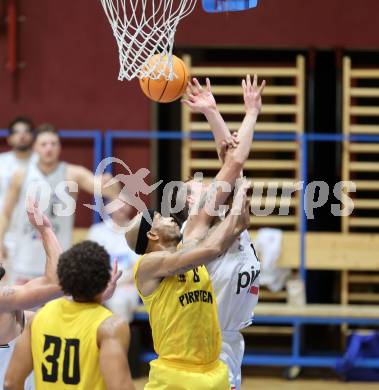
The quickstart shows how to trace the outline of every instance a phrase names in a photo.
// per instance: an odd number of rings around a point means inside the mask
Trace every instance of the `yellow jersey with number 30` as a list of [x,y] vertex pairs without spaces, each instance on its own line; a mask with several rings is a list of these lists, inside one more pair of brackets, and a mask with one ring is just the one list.
[[31,328],[31,339],[35,384],[37,390],[73,389],[80,390],[105,390],[106,386],[100,372],[99,363],[99,349],[97,343],[97,330],[101,323],[113,315],[110,311],[98,303],[80,303],[64,298],[60,298],[49,303],[36,313]]

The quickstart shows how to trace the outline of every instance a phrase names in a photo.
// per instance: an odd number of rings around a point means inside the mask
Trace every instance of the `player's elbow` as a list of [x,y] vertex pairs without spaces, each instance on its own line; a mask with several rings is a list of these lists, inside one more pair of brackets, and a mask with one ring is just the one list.
[[205,249],[207,253],[207,257],[210,261],[222,254],[223,250],[222,244],[219,242],[212,242],[214,243],[210,243],[205,246]]
[[236,155],[233,159],[233,167],[239,172],[242,170],[244,165],[246,161],[248,156],[245,155],[241,153],[241,154]]
[[135,387],[130,376],[131,375],[124,375],[124,376],[121,380],[117,380],[112,383],[108,383],[107,385],[107,389],[110,390],[135,390]]
[[15,389],[14,384],[10,381],[5,380],[4,385],[4,390],[11,390]]
[[14,390],[21,389],[24,387],[20,387],[17,381],[15,376],[14,376],[9,373],[7,373],[4,380],[4,390]]
[[235,153],[235,151],[234,151],[229,155],[231,156],[227,159],[225,163],[228,165],[229,169],[235,171],[239,173],[243,168],[243,166],[247,158],[247,156],[246,156],[241,153]]

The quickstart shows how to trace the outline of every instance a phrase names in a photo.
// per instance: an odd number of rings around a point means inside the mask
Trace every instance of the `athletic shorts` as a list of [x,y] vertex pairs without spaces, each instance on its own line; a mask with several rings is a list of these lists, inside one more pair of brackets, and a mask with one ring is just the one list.
[[220,356],[220,360],[225,363],[228,367],[229,375],[229,382],[232,390],[240,390],[241,386],[241,367],[244,353],[245,345],[243,337],[240,331],[222,331],[222,348]]
[[209,370],[202,372],[186,371],[184,367],[179,369],[165,363],[158,359],[151,362],[150,363],[149,383],[143,388],[146,390],[229,390],[228,371],[226,366],[220,361],[215,363],[215,367]]

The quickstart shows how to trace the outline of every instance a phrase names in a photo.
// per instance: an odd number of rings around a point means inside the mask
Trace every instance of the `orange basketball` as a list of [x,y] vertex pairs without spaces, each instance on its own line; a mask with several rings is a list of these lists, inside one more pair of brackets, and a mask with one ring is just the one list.
[[[180,58],[173,56],[173,70],[175,75],[173,80],[167,80],[163,75],[157,79],[152,79],[148,77],[140,79],[140,86],[145,95],[154,101],[162,103],[166,103],[174,101],[180,98],[185,91],[187,86],[189,75],[188,69],[184,63]],[[151,66],[159,59],[159,55],[154,55],[149,62],[149,66]],[[168,75],[169,71],[168,66],[163,63],[158,66],[165,67],[165,74]]]

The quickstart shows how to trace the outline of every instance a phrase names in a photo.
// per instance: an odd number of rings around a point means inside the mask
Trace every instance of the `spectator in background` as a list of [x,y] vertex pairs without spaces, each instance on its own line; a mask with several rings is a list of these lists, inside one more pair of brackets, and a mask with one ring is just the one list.
[[[8,127],[8,132],[7,143],[12,150],[0,154],[0,210],[2,209],[6,192],[7,192],[13,174],[19,169],[25,169],[32,160],[37,160],[36,155],[33,155],[34,129],[34,123],[28,118],[19,116],[12,120]],[[15,212],[8,232],[5,238],[4,248],[7,256],[10,260],[12,257],[15,245],[15,240],[14,236],[17,222],[17,213]]]
[[[38,157],[38,162],[29,164],[28,168],[18,170],[11,179],[0,216],[0,263],[4,254],[4,238],[9,226],[13,212],[17,207],[24,208],[27,197],[31,195],[40,201],[41,208],[45,211],[64,250],[68,249],[71,245],[74,216],[76,209],[76,198],[80,189],[92,194],[97,191],[96,195],[103,195],[113,199],[119,198],[120,186],[116,184],[105,187],[105,177],[97,177],[89,170],[83,166],[71,164],[60,160],[61,145],[59,135],[53,125],[45,124],[37,128],[34,148]],[[45,266],[44,251],[40,235],[25,218],[20,218],[17,224],[15,238],[17,244],[14,253],[12,261],[14,281],[19,285],[43,274]]]
[[107,221],[96,224],[91,227],[88,234],[88,239],[96,242],[105,247],[111,258],[110,261],[117,260],[119,270],[123,270],[123,274],[119,282],[113,297],[105,304],[108,308],[128,322],[132,321],[134,312],[139,302],[138,295],[134,282],[133,275],[133,268],[139,256],[130,249],[125,239],[124,232],[122,228],[126,226],[129,221],[132,211],[132,207],[126,203],[121,208],[111,214],[111,219]]

